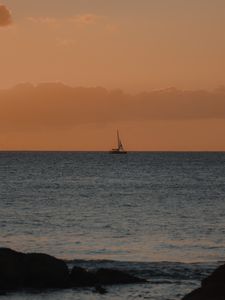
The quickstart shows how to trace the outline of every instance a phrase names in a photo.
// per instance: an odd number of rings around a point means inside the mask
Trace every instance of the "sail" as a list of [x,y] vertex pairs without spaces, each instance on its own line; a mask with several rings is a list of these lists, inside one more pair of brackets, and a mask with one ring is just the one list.
[[122,143],[119,136],[119,132],[117,129],[117,136],[118,146],[118,150],[124,150],[123,147]]
[[128,153],[124,150],[119,134],[119,132],[117,129],[117,148],[113,148],[110,152],[110,153],[115,154],[124,154]]

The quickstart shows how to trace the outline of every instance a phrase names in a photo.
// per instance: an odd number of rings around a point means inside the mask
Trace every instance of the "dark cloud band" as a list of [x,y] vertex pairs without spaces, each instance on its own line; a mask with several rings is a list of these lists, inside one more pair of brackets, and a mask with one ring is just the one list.
[[77,125],[93,123],[98,124],[106,123],[138,121],[165,120],[184,120],[225,119],[225,88],[221,88],[213,91],[183,91],[175,89],[169,89],[133,95],[126,94],[119,90],[111,91],[99,87],[95,88],[74,88],[58,83],[43,83],[37,86],[33,86],[29,84],[23,84],[8,90],[0,90],[0,129],[17,130],[27,130],[45,128],[64,128],[73,127]]

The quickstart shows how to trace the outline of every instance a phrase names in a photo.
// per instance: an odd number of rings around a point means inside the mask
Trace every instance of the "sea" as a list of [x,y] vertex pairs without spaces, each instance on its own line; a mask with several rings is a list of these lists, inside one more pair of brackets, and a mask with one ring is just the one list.
[[106,287],[108,293],[100,296],[91,288],[80,289],[52,290],[41,292],[27,292],[13,293],[0,297],[5,300],[14,299],[23,300],[80,299],[89,300],[108,299],[106,300],[124,299],[180,300],[186,294],[200,285],[200,281],[225,261],[225,153],[219,152],[130,152],[126,155],[113,155],[106,152],[0,152],[0,247],[6,247],[25,252],[43,252],[65,260],[70,268],[74,265],[82,266],[91,270],[103,267],[123,270],[148,280],[146,284],[122,285]]

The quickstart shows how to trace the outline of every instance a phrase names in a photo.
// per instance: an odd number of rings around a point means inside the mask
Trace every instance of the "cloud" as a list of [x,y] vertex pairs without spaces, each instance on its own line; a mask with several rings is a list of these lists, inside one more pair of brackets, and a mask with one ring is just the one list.
[[4,5],[0,4],[0,27],[4,27],[9,25],[12,24],[12,18],[11,13],[8,8]]
[[61,23],[60,19],[58,19],[50,17],[28,17],[27,20],[35,25],[47,26],[48,27],[54,29],[59,29],[57,28],[61,27]]
[[18,86],[8,90],[0,90],[0,128],[4,128],[10,131],[17,130],[27,131],[32,130],[38,130],[42,128],[49,129],[60,128],[58,129],[72,128],[75,126],[83,124],[98,124],[122,122],[138,122],[160,120],[174,121],[187,120],[225,120],[225,91],[223,88],[213,91],[205,91],[201,90],[191,91],[183,91],[175,89],[168,89],[155,91],[133,95],[127,94],[120,90],[109,91],[103,88],[98,87],[94,88],[71,87],[58,83],[44,83],[37,86],[27,84]]
[[82,14],[84,15],[79,15],[75,16],[69,20],[71,22],[83,25],[88,25],[95,24],[100,20],[104,18],[104,17],[99,16],[94,14]]
[[34,23],[47,24],[53,24],[57,23],[57,20],[55,18],[45,17],[28,17],[28,20]]
[[47,25],[60,26],[73,23],[73,24],[82,25],[91,25],[96,24],[101,20],[105,19],[105,17],[100,16],[93,14],[89,14],[75,15],[75,16],[63,19],[58,18],[46,17],[28,17],[27,20],[31,22],[36,24]]

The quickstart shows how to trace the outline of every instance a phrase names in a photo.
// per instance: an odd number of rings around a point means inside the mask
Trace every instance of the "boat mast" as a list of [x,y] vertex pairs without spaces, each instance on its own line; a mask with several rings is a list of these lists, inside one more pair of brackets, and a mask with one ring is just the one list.
[[123,146],[119,136],[119,132],[117,128],[117,136],[118,146],[118,150],[123,150]]

